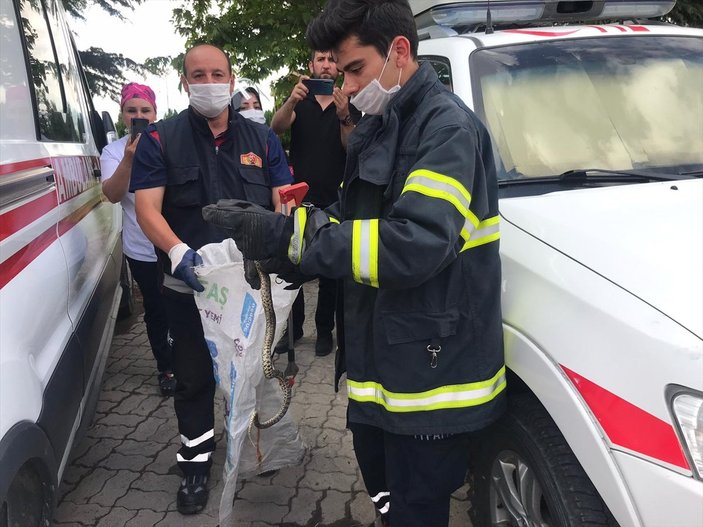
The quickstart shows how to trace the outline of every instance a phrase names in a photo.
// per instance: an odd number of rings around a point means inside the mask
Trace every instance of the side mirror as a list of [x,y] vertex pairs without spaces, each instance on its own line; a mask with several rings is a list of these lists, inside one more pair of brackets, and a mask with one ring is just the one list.
[[92,126],[92,130],[93,136],[98,152],[102,153],[103,148],[108,144],[106,134],[104,128],[103,123],[97,111],[91,108],[90,113],[90,118]]
[[103,127],[105,133],[106,139],[106,144],[110,144],[118,139],[116,128],[113,121],[111,116],[107,111],[103,111],[101,115],[102,119]]

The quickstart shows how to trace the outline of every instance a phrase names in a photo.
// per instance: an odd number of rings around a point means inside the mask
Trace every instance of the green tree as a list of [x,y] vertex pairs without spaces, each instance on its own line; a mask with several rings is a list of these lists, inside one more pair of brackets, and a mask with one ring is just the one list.
[[663,20],[674,23],[678,25],[703,28],[703,2],[700,0],[678,0],[674,8]]
[[169,108],[165,114],[163,115],[162,119],[168,119],[177,116],[179,112],[173,109]]
[[[308,23],[324,8],[325,0],[288,0],[281,2],[273,2],[266,0],[234,0],[219,2],[215,7],[210,0],[195,0],[188,5],[173,10],[173,19],[179,33],[187,38],[187,46],[204,41],[220,46],[230,54],[237,75],[258,82],[280,70],[292,72],[307,72],[307,65],[310,58],[310,51],[305,41],[305,33]],[[294,74],[280,78],[273,86],[274,97],[279,101],[288,94],[297,78]]]
[[[101,48],[92,47],[86,50],[79,50],[80,59],[83,64],[91,93],[117,99],[122,85],[126,82],[125,71],[134,72],[143,75],[150,73],[156,75],[165,74],[172,65],[172,57],[158,57],[150,58],[142,64],[120,54],[106,51]],[[136,5],[140,4],[145,0],[62,0],[66,12],[73,17],[80,20],[85,20],[84,13],[90,6],[95,5],[103,9],[111,15],[122,20],[126,19],[125,11],[132,11]]]
[[115,125],[116,132],[118,137],[122,137],[127,134],[127,130],[126,125],[122,117],[122,112],[119,112],[117,121]]
[[103,95],[115,99],[119,98],[121,88],[126,82],[124,71],[134,72],[142,76],[147,74],[162,75],[167,72],[172,60],[170,57],[162,57],[150,58],[143,64],[138,63],[131,59],[120,54],[105,51],[101,48],[92,47],[86,50],[78,51],[85,70],[91,93]]
[[92,5],[97,5],[113,16],[117,17],[121,20],[125,20],[123,9],[133,10],[135,5],[143,2],[145,0],[62,0],[63,6],[67,13],[73,17],[81,20],[85,20],[83,13],[86,9]]

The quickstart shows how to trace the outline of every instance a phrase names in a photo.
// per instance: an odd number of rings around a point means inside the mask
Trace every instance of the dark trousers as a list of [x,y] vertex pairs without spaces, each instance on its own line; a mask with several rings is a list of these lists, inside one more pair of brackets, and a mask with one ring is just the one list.
[[164,294],[170,326],[173,337],[173,370],[177,380],[174,403],[182,444],[177,456],[178,464],[185,475],[207,474],[211,465],[211,455],[215,448],[214,433],[214,396],[216,387],[210,353],[204,335],[200,317],[193,295],[179,293],[164,287]]
[[[318,291],[317,304],[315,314],[315,323],[318,336],[319,334],[331,333],[334,328],[335,324],[336,290],[336,280],[320,277],[318,280]],[[294,335],[302,335],[305,316],[305,305],[303,289],[301,288],[292,307]]]
[[347,423],[353,434],[354,451],[368,492],[385,523],[393,527],[447,527],[449,521],[450,495],[463,484],[468,466],[468,434],[458,434],[437,438],[393,434],[376,427],[357,423]]
[[143,298],[144,320],[151,349],[157,365],[157,371],[162,372],[172,370],[171,357],[171,348],[168,342],[168,333],[169,329],[165,303],[160,290],[157,262],[150,262],[137,260],[127,257],[128,262],[132,275],[140,290]]

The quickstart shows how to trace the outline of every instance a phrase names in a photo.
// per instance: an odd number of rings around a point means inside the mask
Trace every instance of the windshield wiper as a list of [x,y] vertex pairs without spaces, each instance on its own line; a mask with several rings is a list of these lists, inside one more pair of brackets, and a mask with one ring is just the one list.
[[642,172],[627,170],[615,170],[590,168],[588,169],[577,169],[569,170],[559,175],[558,179],[563,182],[625,182],[630,183],[660,181],[673,181],[683,179],[688,179],[694,177],[684,174],[672,174],[652,172]]
[[662,181],[673,181],[696,178],[702,172],[693,172],[678,174],[654,172],[644,172],[629,170],[617,170],[590,168],[586,169],[574,169],[566,171],[559,175],[551,176],[529,177],[525,176],[498,180],[499,187],[530,185],[551,185],[558,184],[572,186],[583,184],[612,183],[622,183],[627,184],[657,182]]

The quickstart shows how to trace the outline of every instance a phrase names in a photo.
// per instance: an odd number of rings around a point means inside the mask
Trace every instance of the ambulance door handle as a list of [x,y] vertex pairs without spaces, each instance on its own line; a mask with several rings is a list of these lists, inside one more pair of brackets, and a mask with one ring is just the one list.
[[7,175],[0,179],[0,207],[4,207],[18,201],[39,193],[45,192],[55,184],[54,171],[50,165],[42,167],[20,170]]

